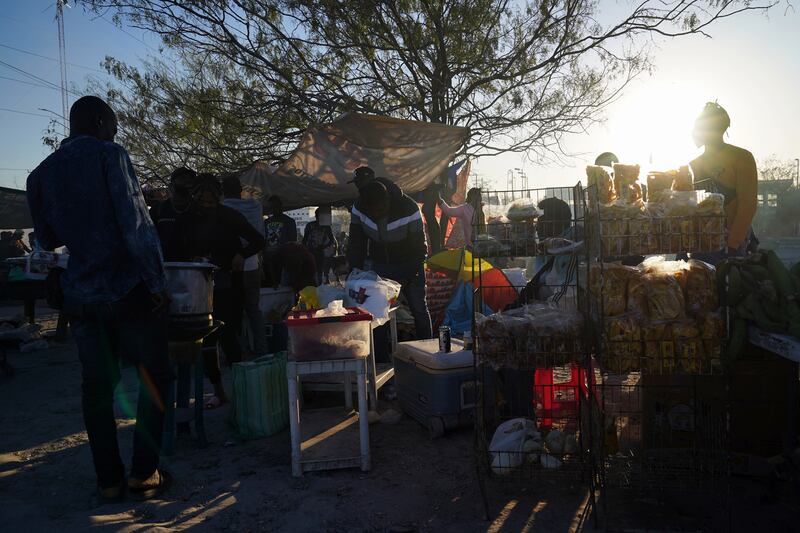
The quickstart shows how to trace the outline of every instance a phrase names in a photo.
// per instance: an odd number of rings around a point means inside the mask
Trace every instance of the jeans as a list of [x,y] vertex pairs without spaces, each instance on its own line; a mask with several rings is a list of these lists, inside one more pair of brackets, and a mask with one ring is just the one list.
[[244,306],[243,272],[231,273],[231,284],[223,288],[214,288],[214,310],[213,315],[215,319],[225,323],[218,331],[204,339],[203,346],[205,372],[212,384],[218,385],[222,383],[217,346],[217,342],[223,347],[228,364],[242,361],[242,348],[239,340]]
[[[410,268],[406,265],[374,265],[374,270],[379,276],[401,282],[401,293],[406,300],[415,323],[415,335],[417,339],[432,339],[432,329],[431,318],[426,299],[426,286],[424,268],[423,264]],[[388,362],[387,349],[383,346],[388,344],[388,335],[389,325],[387,324],[375,330],[376,360],[380,362]]]
[[139,285],[120,301],[112,304],[83,305],[65,301],[64,310],[70,320],[82,367],[82,410],[99,486],[105,488],[118,485],[124,477],[124,466],[120,456],[113,405],[115,389],[120,380],[120,357],[136,366],[140,382],[133,447],[131,478],[146,479],[151,476],[158,466],[164,422],[164,403],[172,378],[169,360],[166,317],[153,315],[152,304],[144,285]]
[[260,295],[262,272],[260,268],[255,270],[247,271],[243,273],[244,309],[245,314],[249,322],[253,340],[253,349],[256,355],[261,355],[268,353],[268,350],[264,319],[259,305],[260,301]]

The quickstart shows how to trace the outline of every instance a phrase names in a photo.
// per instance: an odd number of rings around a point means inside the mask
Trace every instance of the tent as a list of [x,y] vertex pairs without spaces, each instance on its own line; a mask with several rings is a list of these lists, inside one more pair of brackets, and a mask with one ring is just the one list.
[[0,187],[0,228],[5,229],[17,229],[32,228],[33,224],[28,205],[25,191],[4,187]]
[[440,251],[426,261],[426,276],[427,286],[426,293],[434,327],[449,325],[457,335],[469,329],[473,307],[473,289],[483,287],[482,293],[484,308],[479,311],[485,314],[500,311],[518,299],[518,293],[501,269],[495,267],[485,259],[473,259],[471,252],[465,249]]
[[279,168],[272,167],[263,162],[257,162],[240,176],[243,186],[255,196],[263,199],[274,194],[281,197],[285,207],[290,209],[315,205],[340,203],[355,199],[358,190],[350,182],[354,170],[363,165],[371,166],[377,175],[389,178],[408,193],[420,191],[444,174],[449,164],[469,136],[468,128],[355,113],[348,113],[327,124],[312,126],[306,130],[297,148]]

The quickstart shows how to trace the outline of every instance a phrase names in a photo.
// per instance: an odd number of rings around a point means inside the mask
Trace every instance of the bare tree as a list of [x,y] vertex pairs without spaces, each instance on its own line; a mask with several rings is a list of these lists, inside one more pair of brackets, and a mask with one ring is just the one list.
[[113,10],[116,20],[160,34],[167,46],[201,57],[217,57],[274,94],[282,95],[298,125],[323,121],[345,111],[371,112],[469,127],[472,133],[464,152],[470,155],[494,155],[504,152],[522,152],[541,158],[563,153],[561,142],[566,134],[585,131],[635,76],[650,68],[648,40],[658,36],[671,38],[705,33],[714,22],[748,11],[769,9],[777,0],[642,0],[632,3],[624,17],[601,23],[601,2],[594,0],[362,0],[83,0],[97,11]]
[[790,180],[794,183],[795,179],[798,178],[797,173],[797,164],[795,160],[791,159],[781,159],[776,154],[772,154],[759,161],[758,167],[760,180]]

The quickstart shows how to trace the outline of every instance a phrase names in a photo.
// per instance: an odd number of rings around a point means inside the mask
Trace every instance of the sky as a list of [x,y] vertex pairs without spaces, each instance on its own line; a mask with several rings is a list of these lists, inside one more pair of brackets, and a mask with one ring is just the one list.
[[[710,28],[711,39],[700,36],[654,42],[653,60],[655,71],[637,78],[605,113],[605,122],[566,140],[565,147],[573,156],[558,164],[541,164],[514,153],[477,160],[472,169],[495,188],[504,188],[509,169],[520,168],[528,175],[530,187],[567,186],[585,179],[584,166],[592,163],[598,152],[614,151],[623,162],[638,163],[646,168],[675,168],[699,154],[690,137],[692,122],[706,101],[716,100],[728,110],[732,120],[728,142],[747,148],[760,160],[774,153],[781,159],[800,159],[800,57],[800,2],[793,10],[784,2],[768,14],[748,13],[718,22]],[[40,142],[52,112],[61,113],[61,93],[46,83],[59,84],[58,39],[53,0],[4,0],[0,20],[0,186],[24,188],[26,176],[50,151]],[[154,36],[130,27],[119,29],[112,24],[110,12],[100,19],[76,6],[65,11],[65,35],[69,85],[75,90],[85,85],[88,75],[108,80],[100,65],[106,55],[135,64],[159,51],[159,40]],[[629,1],[600,0],[602,18],[612,19],[626,8]]]

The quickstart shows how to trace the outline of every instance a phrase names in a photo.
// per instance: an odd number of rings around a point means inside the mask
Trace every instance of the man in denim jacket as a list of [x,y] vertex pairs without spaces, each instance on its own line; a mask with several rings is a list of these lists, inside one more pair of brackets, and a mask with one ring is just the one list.
[[[165,313],[168,303],[164,270],[157,234],[151,221],[140,186],[127,152],[113,141],[117,128],[116,116],[111,108],[98,97],[86,96],[76,101],[70,111],[70,136],[30,174],[27,184],[27,195],[37,237],[44,250],[67,246],[70,251],[69,265],[60,280],[64,295],[63,311],[72,324],[82,366],[82,407],[101,497],[104,501],[120,499],[127,488],[132,496],[147,498],[155,496],[165,488],[170,478],[158,468],[164,417],[164,401],[171,378],[169,363]],[[140,386],[131,473],[127,483],[117,441],[113,401],[114,390],[120,379],[119,356],[125,356],[139,370]]]

